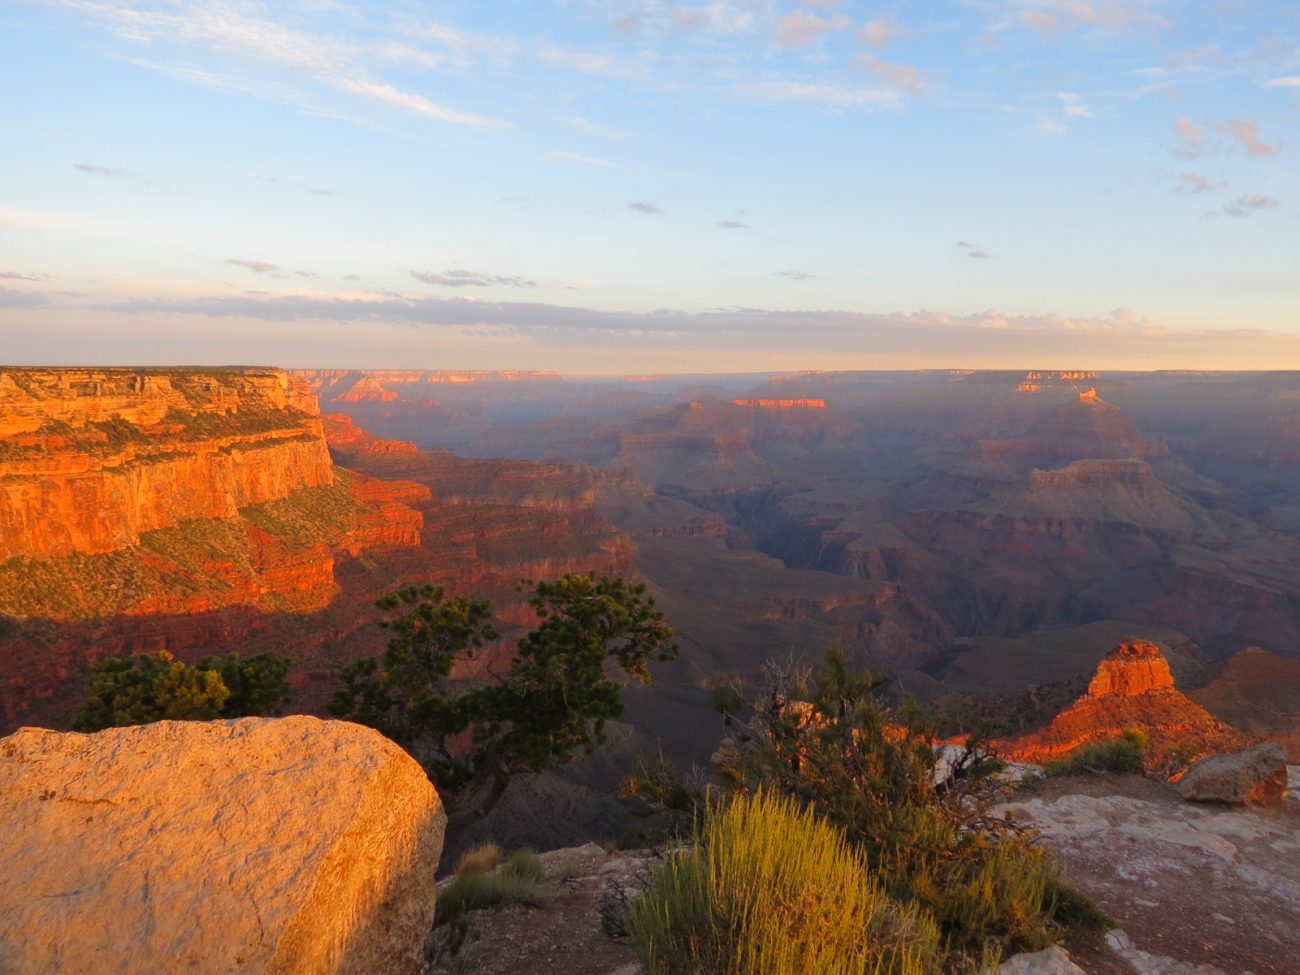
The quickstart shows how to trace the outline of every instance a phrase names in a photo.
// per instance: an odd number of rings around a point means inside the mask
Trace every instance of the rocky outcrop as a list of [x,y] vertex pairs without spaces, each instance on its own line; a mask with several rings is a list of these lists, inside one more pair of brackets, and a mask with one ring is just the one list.
[[1124,931],[1109,931],[1105,947],[1127,965],[1099,967],[1100,971],[1130,971],[1147,975],[1193,975],[1300,972],[1300,943],[1294,936],[1300,920],[1300,857],[1296,856],[1300,811],[1288,803],[1262,811],[1250,807],[1218,808],[1186,802],[1161,782],[1129,776],[1047,779],[1034,793],[1006,806],[1004,810],[1041,833],[1037,844],[1050,853],[1069,882],[1119,923]]
[[434,874],[441,850],[445,818],[438,795],[419,766],[396,745],[360,725],[298,717],[201,723],[166,722],[81,735],[26,728],[0,742],[0,862],[5,863],[5,883],[0,886],[0,970],[55,975],[151,975],[155,973],[418,973],[434,907]]
[[1243,747],[1249,741],[1243,733],[1218,720],[1177,690],[1167,661],[1155,644],[1132,638],[1124,642],[1100,662],[1085,694],[1040,731],[996,743],[999,750],[1018,761],[1039,763],[1066,757],[1085,745],[1119,739],[1130,728],[1143,732],[1148,738],[1148,763],[1156,768],[1173,759],[1184,763],[1214,752]]
[[45,558],[116,551],[138,543],[141,534],[193,518],[233,518],[241,507],[283,499],[300,489],[332,484],[333,474],[312,395],[303,384],[276,370],[157,372],[133,370],[14,370],[0,374],[0,561],[15,557]]
[[1182,797],[1193,801],[1235,804],[1270,804],[1279,801],[1287,791],[1288,775],[1285,752],[1280,744],[1266,743],[1235,753],[1210,756],[1192,765],[1176,785],[1177,790]]

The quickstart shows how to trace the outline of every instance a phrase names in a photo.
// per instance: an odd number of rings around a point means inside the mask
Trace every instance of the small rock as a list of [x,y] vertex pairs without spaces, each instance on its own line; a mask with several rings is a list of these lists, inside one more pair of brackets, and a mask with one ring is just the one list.
[[1237,753],[1211,756],[1194,764],[1177,784],[1176,789],[1183,798],[1194,801],[1240,804],[1250,803],[1269,804],[1279,801],[1286,791],[1288,775],[1283,747],[1276,743],[1265,743]]
[[1057,945],[1039,952],[1019,954],[1004,962],[998,969],[999,975],[1087,975],[1084,971],[1071,960],[1069,954]]

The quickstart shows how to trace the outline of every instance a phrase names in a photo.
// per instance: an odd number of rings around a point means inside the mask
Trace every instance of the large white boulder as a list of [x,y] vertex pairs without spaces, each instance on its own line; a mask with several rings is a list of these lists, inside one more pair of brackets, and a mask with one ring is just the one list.
[[376,731],[354,724],[296,716],[211,722],[164,722],[85,735],[26,728],[0,741],[0,974],[109,975],[272,973],[418,973],[436,896],[434,879],[446,821],[438,795],[417,763]]

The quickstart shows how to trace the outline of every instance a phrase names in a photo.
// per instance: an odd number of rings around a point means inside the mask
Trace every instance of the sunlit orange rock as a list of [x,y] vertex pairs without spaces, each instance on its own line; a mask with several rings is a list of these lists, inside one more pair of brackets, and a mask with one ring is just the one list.
[[1064,758],[1085,745],[1119,739],[1127,729],[1138,729],[1148,736],[1148,762],[1153,768],[1175,759],[1182,764],[1215,752],[1236,750],[1250,744],[1247,735],[1221,721],[1177,690],[1168,662],[1154,644],[1132,638],[1120,644],[1100,662],[1085,694],[1043,729],[1015,739],[1002,740],[995,745],[1001,753],[1017,761],[1037,763]]
[[794,409],[811,409],[822,410],[826,409],[826,403],[824,399],[734,399],[731,404],[739,407],[771,410]]

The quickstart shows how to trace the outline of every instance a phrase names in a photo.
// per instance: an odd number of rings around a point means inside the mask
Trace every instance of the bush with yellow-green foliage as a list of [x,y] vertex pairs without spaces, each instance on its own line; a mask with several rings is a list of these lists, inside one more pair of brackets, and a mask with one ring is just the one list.
[[841,831],[864,865],[862,869],[898,909],[937,926],[941,959],[926,972],[966,973],[981,972],[1008,954],[1041,949],[1059,937],[1065,925],[1101,917],[1084,898],[1066,886],[1053,864],[1018,825],[994,810],[1010,789],[996,774],[1000,767],[973,737],[954,760],[942,762],[931,722],[912,704],[895,713],[874,699],[880,679],[852,671],[840,655],[830,654],[824,667],[814,673],[770,672],[767,690],[754,705],[754,719],[735,729],[723,775],[735,796],[778,793],[811,810]]
[[628,923],[637,952],[652,975],[926,975],[937,970],[940,940],[934,924],[921,913],[891,901],[873,878],[862,855],[846,841],[843,832],[788,797],[760,792],[709,805],[697,827],[692,845],[670,856],[643,896],[630,905]]

